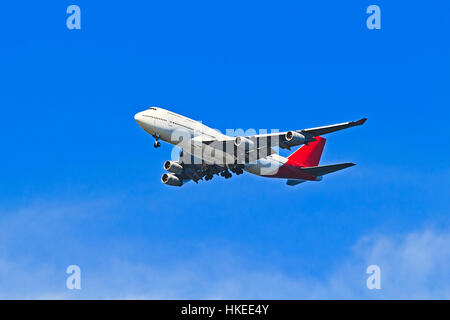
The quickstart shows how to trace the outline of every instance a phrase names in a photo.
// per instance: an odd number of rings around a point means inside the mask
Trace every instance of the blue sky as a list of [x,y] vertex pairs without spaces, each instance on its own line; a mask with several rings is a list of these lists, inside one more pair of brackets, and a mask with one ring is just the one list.
[[[450,298],[449,152],[450,58],[448,1],[435,1],[431,4],[415,1],[333,1],[316,3],[248,1],[213,2],[209,1],[128,1],[121,4],[107,1],[41,2],[1,1],[0,100],[3,122],[0,131],[2,144],[0,198],[0,297],[5,298],[326,298]],[[133,115],[151,105],[167,108],[224,131],[228,128],[300,129],[368,117],[366,125],[329,135],[321,163],[354,162],[357,166],[327,177],[321,182],[287,187],[282,180],[269,180],[247,174],[227,180],[221,179],[171,189],[160,182],[163,162],[170,158],[171,148],[167,143],[155,151],[152,140],[134,121]],[[381,266],[383,289],[376,291],[366,289],[366,267],[372,263]],[[65,287],[67,265],[79,264],[82,274],[82,290],[69,291]],[[372,3],[381,6],[382,30],[366,29],[366,8]],[[72,3],[81,6],[81,30],[66,29],[66,7]]]

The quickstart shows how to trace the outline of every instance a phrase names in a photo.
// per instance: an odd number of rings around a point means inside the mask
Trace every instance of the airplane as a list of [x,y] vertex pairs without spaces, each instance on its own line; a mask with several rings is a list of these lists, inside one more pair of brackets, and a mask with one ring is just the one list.
[[[239,175],[245,171],[257,175],[265,177],[286,179],[286,185],[293,186],[308,181],[321,181],[323,176],[356,165],[352,163],[344,163],[318,166],[326,139],[320,136],[351,127],[363,125],[366,119],[307,129],[282,132],[268,133],[234,137],[224,134],[201,123],[166,109],[155,107],[151,107],[143,111],[137,113],[134,117],[139,126],[155,139],[154,147],[159,148],[161,140],[180,147],[181,151],[178,161],[169,160],[164,163],[163,168],[168,172],[163,174],[161,180],[164,184],[172,186],[181,186],[190,181],[211,180],[216,174],[228,179],[234,174]],[[278,154],[272,147],[287,148],[303,145],[286,158]]]

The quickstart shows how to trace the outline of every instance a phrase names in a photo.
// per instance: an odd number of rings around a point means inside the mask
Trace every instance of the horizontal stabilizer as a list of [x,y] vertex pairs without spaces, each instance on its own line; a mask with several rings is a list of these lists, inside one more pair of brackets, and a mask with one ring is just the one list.
[[344,163],[340,164],[328,165],[321,166],[309,167],[305,167],[301,168],[302,171],[315,176],[320,176],[335,172],[355,165],[354,163]]
[[305,182],[305,180],[292,179],[288,179],[286,183],[286,184],[290,186],[294,186],[301,183]]

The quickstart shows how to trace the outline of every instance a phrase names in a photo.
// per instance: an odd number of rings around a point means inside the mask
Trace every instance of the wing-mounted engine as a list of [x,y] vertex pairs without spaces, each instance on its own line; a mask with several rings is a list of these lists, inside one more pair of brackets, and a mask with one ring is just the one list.
[[168,160],[164,164],[164,169],[170,172],[177,174],[182,174],[184,170],[182,165],[177,162]]
[[243,146],[247,148],[250,148],[254,146],[254,142],[250,139],[245,137],[236,137],[234,142],[235,146],[239,147]]
[[306,139],[307,138],[303,135],[294,131],[288,131],[285,135],[285,140],[287,141],[284,143],[290,146],[297,145],[305,143]]
[[295,131],[289,131],[284,135],[283,139],[284,138],[281,146],[284,147],[291,147],[309,143],[310,142],[315,141],[314,137],[308,134],[304,133],[299,133]]
[[181,179],[176,175],[172,173],[164,173],[161,178],[161,181],[165,184],[173,186],[182,186],[183,182],[183,180]]

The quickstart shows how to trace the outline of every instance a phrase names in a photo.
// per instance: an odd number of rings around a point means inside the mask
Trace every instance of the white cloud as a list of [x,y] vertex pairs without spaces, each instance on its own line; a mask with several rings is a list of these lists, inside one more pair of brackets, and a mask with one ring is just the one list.
[[436,231],[432,229],[427,229],[419,232],[414,232],[401,236],[388,236],[382,235],[364,238],[358,243],[356,251],[367,264],[378,264],[382,270],[382,290],[381,295],[386,298],[415,299],[450,299],[450,231]]
[[[430,228],[401,235],[373,234],[361,238],[350,251],[348,256],[330,266],[330,272],[321,278],[313,278],[301,270],[294,274],[286,274],[272,267],[249,265],[238,249],[230,248],[210,248],[193,252],[190,258],[185,257],[165,263],[147,261],[135,261],[131,258],[114,256],[105,247],[100,260],[94,254],[103,248],[92,249],[82,242],[72,245],[87,253],[86,261],[95,261],[82,266],[82,291],[73,291],[65,289],[65,267],[69,264],[66,255],[52,256],[52,250],[61,250],[61,246],[46,241],[56,241],[45,233],[63,228],[66,232],[76,220],[80,206],[70,207],[55,206],[44,210],[39,206],[3,215],[0,221],[0,228],[5,231],[0,237],[0,298],[28,298],[63,299],[67,298],[134,299],[316,299],[376,299],[380,298],[413,299],[450,299],[450,231]],[[367,290],[366,285],[366,267],[372,263],[381,267],[381,290]],[[43,245],[48,246],[43,258],[30,250]],[[25,237],[37,243],[31,244],[17,240]]]

